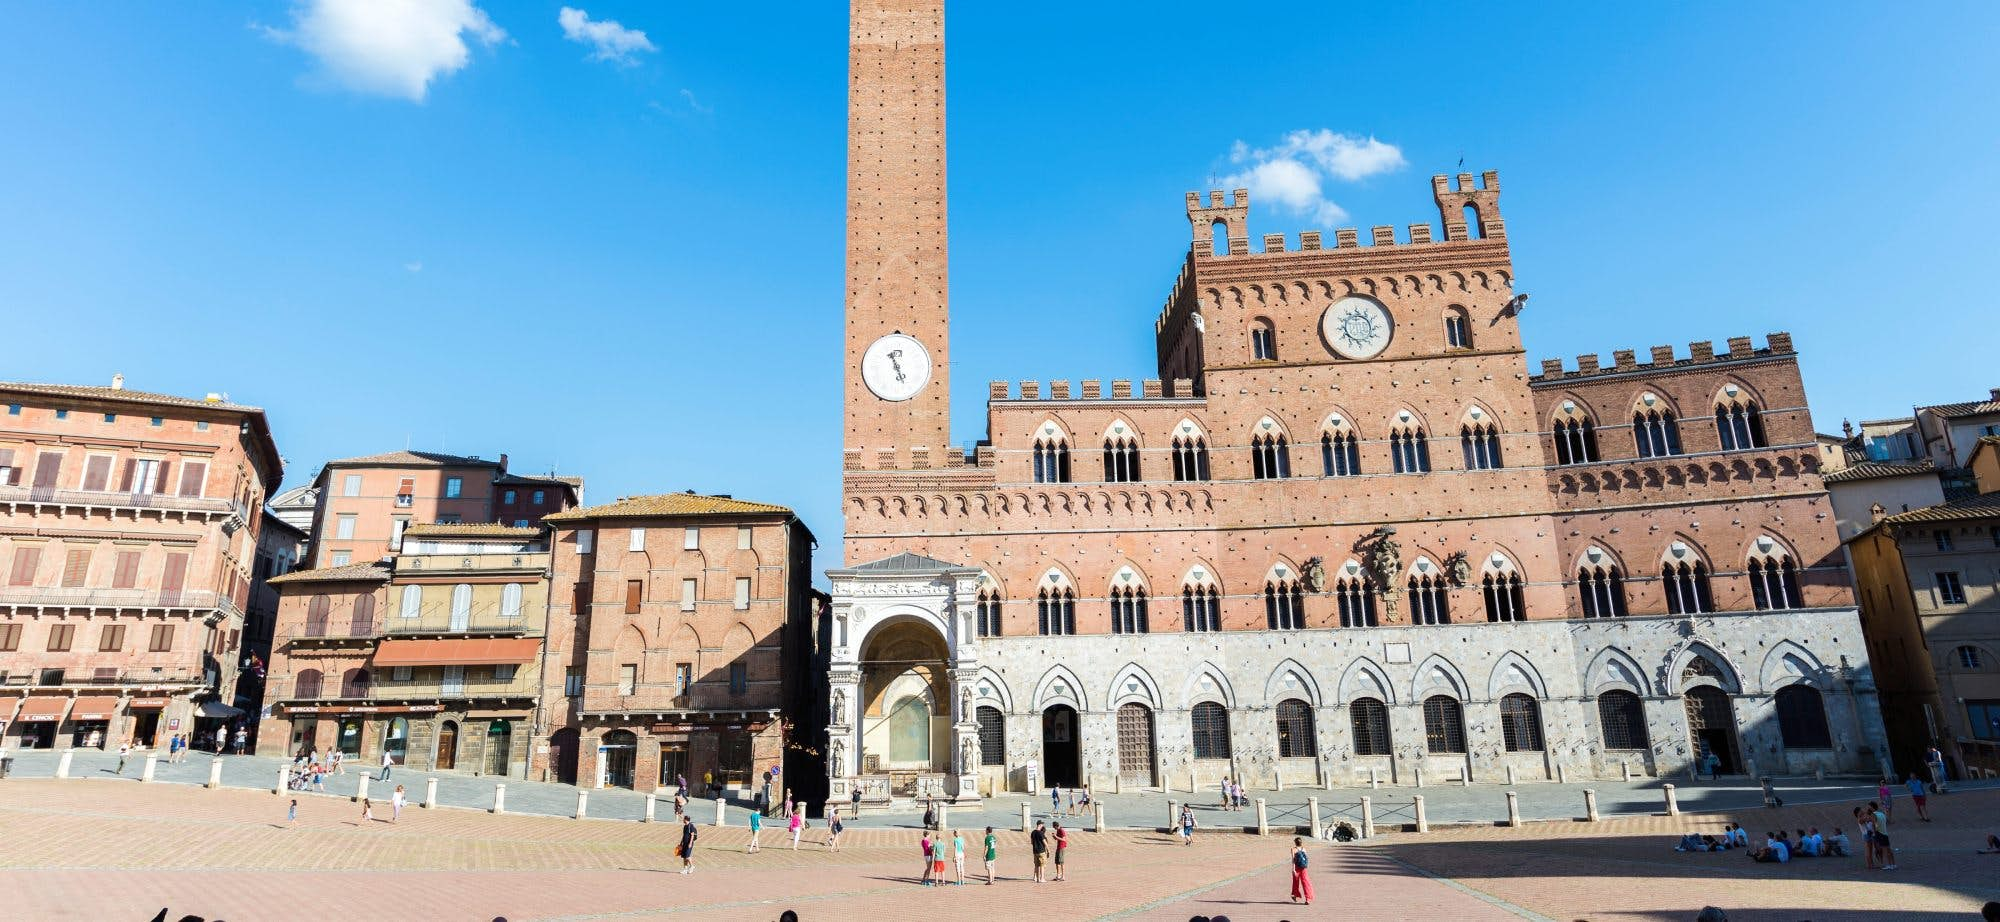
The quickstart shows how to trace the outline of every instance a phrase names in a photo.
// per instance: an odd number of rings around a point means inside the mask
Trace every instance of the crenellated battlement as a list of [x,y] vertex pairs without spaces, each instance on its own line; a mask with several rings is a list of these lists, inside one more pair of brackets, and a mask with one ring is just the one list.
[[1597,353],[1577,356],[1575,370],[1567,370],[1561,358],[1542,359],[1539,372],[1528,380],[1532,383],[1546,383],[1592,376],[1640,372],[1652,372],[1790,355],[1795,353],[1790,332],[1768,333],[1765,348],[1756,348],[1751,337],[1733,337],[1727,340],[1727,352],[1717,353],[1711,341],[1691,342],[1687,358],[1677,357],[1673,345],[1657,345],[1650,348],[1647,362],[1640,362],[1634,349],[1614,350],[1612,363],[1606,367]]
[[[1462,173],[1453,178],[1441,173],[1432,177],[1433,193],[1443,227],[1443,237],[1434,236],[1435,227],[1428,223],[1408,224],[1400,240],[1395,226],[1379,225],[1369,228],[1368,247],[1422,245],[1504,237],[1505,230],[1498,203],[1500,188],[1497,171],[1486,171],[1475,181],[1474,174]],[[1198,192],[1186,192],[1186,205],[1192,230],[1194,252],[1203,256],[1222,258],[1253,255],[1247,228],[1248,190],[1237,189],[1227,198],[1222,190],[1209,191],[1206,205]],[[1336,228],[1332,246],[1326,246],[1321,231],[1301,231],[1296,250],[1289,247],[1286,234],[1262,234],[1260,254],[1338,250],[1363,246],[1359,228]],[[1223,228],[1218,246],[1217,226]]]

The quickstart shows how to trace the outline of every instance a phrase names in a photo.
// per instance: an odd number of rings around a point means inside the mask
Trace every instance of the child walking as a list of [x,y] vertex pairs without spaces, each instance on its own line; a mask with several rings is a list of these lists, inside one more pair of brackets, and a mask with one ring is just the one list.
[[753,854],[759,850],[759,841],[761,830],[761,814],[753,809],[749,814],[748,821],[750,836],[746,853]]
[[791,840],[791,849],[796,852],[805,823],[803,811],[794,811],[788,821]]

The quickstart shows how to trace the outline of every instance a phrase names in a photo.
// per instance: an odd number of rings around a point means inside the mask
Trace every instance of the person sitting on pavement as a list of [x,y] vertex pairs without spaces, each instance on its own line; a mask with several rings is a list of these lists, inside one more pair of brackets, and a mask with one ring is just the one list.
[[1986,847],[1982,849],[1977,850],[1977,854],[2000,854],[2000,836],[1992,835],[1988,835],[1986,839]]
[[1793,845],[1794,855],[1801,857],[1808,857],[1815,856],[1818,852],[1814,849],[1809,835],[1806,829],[1801,828],[1796,831],[1796,838]]
[[1851,856],[1851,842],[1847,836],[1840,827],[1834,827],[1832,837],[1826,840],[1824,854],[1831,856]]
[[1789,849],[1776,832],[1767,833],[1767,837],[1763,846],[1750,851],[1749,856],[1753,861],[1765,863],[1785,863],[1789,861]]

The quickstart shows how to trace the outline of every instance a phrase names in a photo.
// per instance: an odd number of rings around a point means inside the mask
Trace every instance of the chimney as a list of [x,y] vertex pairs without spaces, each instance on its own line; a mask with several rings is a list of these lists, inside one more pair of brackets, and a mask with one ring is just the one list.
[[2000,388],[1991,388],[1989,391],[1990,398],[1995,401],[2000,401]]
[[508,454],[503,452],[499,455],[498,462],[499,469],[502,473],[506,472],[508,464]]
[[121,373],[115,373],[112,378],[111,390],[124,390],[124,375]]

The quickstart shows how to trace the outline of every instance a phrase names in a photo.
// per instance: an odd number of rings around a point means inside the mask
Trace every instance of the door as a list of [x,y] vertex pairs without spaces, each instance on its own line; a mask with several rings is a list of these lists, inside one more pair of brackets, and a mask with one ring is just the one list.
[[404,717],[391,718],[386,724],[383,745],[384,752],[398,765],[406,763],[408,737],[408,721]]
[[1736,727],[1732,705],[1726,693],[1714,686],[1698,685],[1688,689],[1684,695],[1691,743],[1697,759],[1712,753],[1720,760],[1720,772],[1733,774],[1741,770],[1738,754]]
[[136,744],[150,748],[157,748],[157,742],[156,738],[159,724],[159,711],[140,711],[134,713],[133,737]]
[[602,744],[600,786],[634,788],[637,738],[631,731],[617,730],[606,735]]
[[511,722],[504,719],[493,720],[488,728],[485,773],[489,775],[508,776],[511,766]]
[[345,757],[358,757],[361,751],[363,721],[358,718],[347,718],[340,720],[338,727],[338,749]]
[[685,776],[690,766],[685,742],[662,743],[660,766],[659,785],[664,787],[677,785],[680,778]]
[[1124,783],[1151,786],[1155,784],[1153,751],[1154,725],[1152,712],[1141,704],[1129,703],[1120,707],[1117,717],[1117,734],[1120,778]]
[[579,732],[574,727],[560,729],[550,736],[550,745],[549,764],[557,782],[567,784],[575,784],[578,765],[578,754]]
[[1078,785],[1081,776],[1077,712],[1067,705],[1056,705],[1043,712],[1043,735],[1042,770],[1044,782],[1051,786],[1069,787]]
[[459,731],[458,724],[453,721],[443,721],[439,731],[435,764],[438,770],[455,770]]

